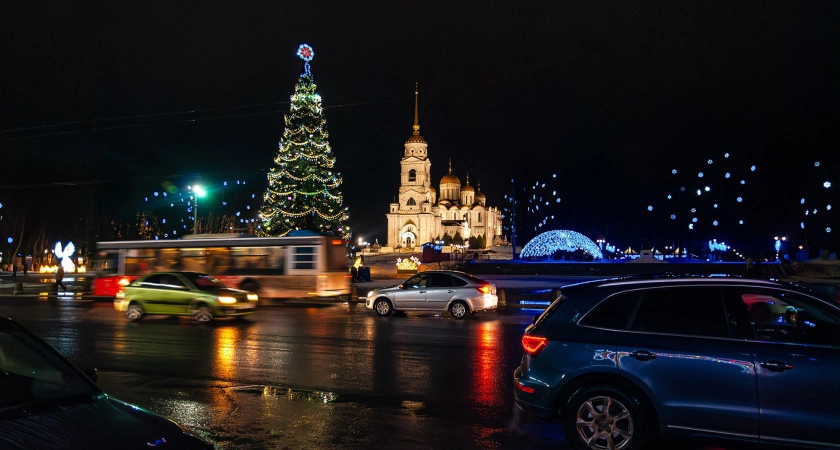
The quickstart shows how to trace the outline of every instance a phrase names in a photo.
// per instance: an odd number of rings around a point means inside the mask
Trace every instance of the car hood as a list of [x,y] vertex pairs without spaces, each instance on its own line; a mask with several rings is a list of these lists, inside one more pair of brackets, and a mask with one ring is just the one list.
[[214,447],[196,435],[172,421],[142,408],[121,401],[104,394],[92,398],[66,404],[42,406],[0,415],[0,448],[110,448],[213,449]]

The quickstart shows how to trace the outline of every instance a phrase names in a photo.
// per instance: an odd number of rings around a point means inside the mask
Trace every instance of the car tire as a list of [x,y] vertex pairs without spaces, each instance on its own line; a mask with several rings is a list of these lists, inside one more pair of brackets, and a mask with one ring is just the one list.
[[142,308],[138,304],[132,303],[128,307],[124,314],[127,319],[132,321],[141,319],[144,314]]
[[201,322],[208,322],[212,320],[213,316],[210,308],[205,305],[201,305],[197,307],[194,317],[196,321]]
[[581,387],[569,398],[562,412],[562,426],[567,442],[575,449],[583,450],[596,449],[637,450],[645,448],[649,432],[645,415],[638,399],[619,388],[607,385]]
[[393,308],[391,302],[386,299],[381,298],[374,300],[373,308],[379,316],[384,317],[389,315],[393,312]]
[[461,301],[454,301],[450,306],[449,311],[453,318],[458,319],[462,319],[466,317],[470,313],[469,306],[465,302]]

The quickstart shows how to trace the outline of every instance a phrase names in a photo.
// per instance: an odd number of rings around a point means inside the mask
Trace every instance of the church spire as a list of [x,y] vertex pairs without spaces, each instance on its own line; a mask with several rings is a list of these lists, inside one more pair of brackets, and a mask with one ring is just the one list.
[[418,101],[419,93],[418,82],[416,82],[415,87],[415,103],[414,114],[413,135],[419,136],[419,131],[420,127],[419,122],[419,114]]

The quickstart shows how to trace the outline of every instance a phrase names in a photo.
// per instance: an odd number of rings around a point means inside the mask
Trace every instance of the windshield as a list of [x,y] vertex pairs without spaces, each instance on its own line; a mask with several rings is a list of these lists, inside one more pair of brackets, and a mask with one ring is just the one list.
[[0,329],[0,412],[23,405],[59,401],[82,396],[88,397],[99,394],[98,389],[83,375],[68,363],[46,344],[21,329]]

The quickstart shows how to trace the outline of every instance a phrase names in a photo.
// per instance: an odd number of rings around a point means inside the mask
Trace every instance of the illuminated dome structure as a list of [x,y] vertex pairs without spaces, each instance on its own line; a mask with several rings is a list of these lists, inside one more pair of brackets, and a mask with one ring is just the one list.
[[541,233],[525,245],[520,255],[521,258],[536,257],[543,257],[550,256],[560,250],[572,252],[580,249],[585,251],[592,255],[594,259],[602,259],[603,255],[601,250],[592,240],[577,232],[569,230],[554,230]]

